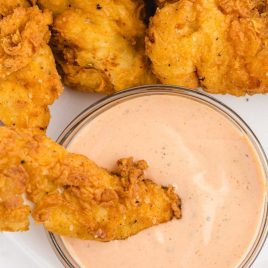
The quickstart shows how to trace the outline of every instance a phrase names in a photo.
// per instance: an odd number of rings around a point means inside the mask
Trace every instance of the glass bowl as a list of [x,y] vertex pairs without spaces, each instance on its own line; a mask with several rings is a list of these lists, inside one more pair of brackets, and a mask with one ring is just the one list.
[[[57,142],[66,148],[73,138],[80,130],[84,126],[100,114],[110,108],[119,103],[138,97],[148,95],[179,95],[199,102],[207,105],[223,115],[240,129],[248,137],[257,153],[264,171],[266,180],[268,179],[268,163],[263,149],[257,138],[247,124],[231,109],[219,101],[204,93],[174,86],[156,85],[152,85],[148,86],[143,86],[132,88],[104,98],[87,108],[70,123],[58,138]],[[268,214],[267,191],[265,197],[265,201],[263,215],[259,230],[255,240],[251,248],[239,266],[239,268],[246,267],[250,267],[258,255],[265,241],[268,230]],[[54,251],[62,263],[65,268],[81,268],[72,257],[67,250],[60,236],[49,232],[47,232],[49,241]]]

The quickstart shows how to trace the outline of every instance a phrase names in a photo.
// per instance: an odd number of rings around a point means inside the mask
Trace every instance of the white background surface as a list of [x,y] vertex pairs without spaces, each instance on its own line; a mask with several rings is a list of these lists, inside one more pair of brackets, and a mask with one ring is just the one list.
[[[24,233],[0,233],[0,268],[63,268],[50,246],[42,226],[37,226],[33,223],[31,226],[31,231]],[[268,156],[268,95],[259,95],[251,97],[240,97],[212,95],[233,109],[245,120],[255,133],[260,141]],[[103,96],[92,94],[81,93],[66,89],[64,93],[60,97],[51,108],[52,116],[48,133],[51,138],[56,139],[70,121],[74,118],[87,107]],[[253,266],[253,268],[264,268],[268,267],[268,240]]]

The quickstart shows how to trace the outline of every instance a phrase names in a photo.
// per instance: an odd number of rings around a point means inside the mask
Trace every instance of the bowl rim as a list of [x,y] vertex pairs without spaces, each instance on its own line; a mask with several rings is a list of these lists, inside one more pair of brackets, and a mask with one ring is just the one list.
[[[67,142],[71,138],[87,123],[87,119],[98,111],[103,108],[108,109],[122,100],[122,101],[146,95],[179,95],[194,99],[201,102],[222,113],[247,135],[262,165],[266,182],[266,191],[263,212],[263,218],[259,227],[258,233],[254,242],[241,263],[239,264],[238,268],[246,267],[250,267],[254,262],[258,256],[266,240],[268,233],[268,191],[267,187],[268,179],[268,161],[264,150],[260,142],[250,127],[236,112],[225,104],[214,97],[199,90],[200,89],[194,90],[182,87],[171,85],[156,84],[152,85],[146,85],[133,87],[105,97],[90,105],[75,117],[67,126],[58,137],[57,142],[65,147]],[[53,250],[65,268],[81,268],[78,264],[68,252],[63,243],[60,236],[47,231],[46,231],[48,239]],[[98,114],[91,119],[92,121]]]

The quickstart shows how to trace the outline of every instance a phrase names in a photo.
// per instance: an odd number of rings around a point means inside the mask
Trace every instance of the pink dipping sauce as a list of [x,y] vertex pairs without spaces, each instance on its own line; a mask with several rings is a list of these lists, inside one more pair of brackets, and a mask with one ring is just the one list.
[[102,166],[110,170],[114,168],[116,160],[123,157],[134,156],[135,160],[144,159],[150,164],[146,176],[163,185],[173,184],[182,199],[182,209],[183,216],[181,220],[176,220],[150,228],[123,241],[114,241],[106,243],[63,238],[64,243],[67,249],[80,266],[84,268],[104,268],[108,267],[119,268],[216,268],[232,268],[239,265],[253,244],[262,220],[266,190],[265,175],[259,159],[249,139],[237,126],[215,110],[201,103],[181,96],[152,95],[140,97],[118,104],[98,116],[80,130],[68,147],[70,151],[86,155]]

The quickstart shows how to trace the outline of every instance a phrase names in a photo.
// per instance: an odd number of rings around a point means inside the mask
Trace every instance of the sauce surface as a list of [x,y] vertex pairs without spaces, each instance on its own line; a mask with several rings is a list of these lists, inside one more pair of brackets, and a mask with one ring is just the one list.
[[266,186],[263,170],[252,144],[242,131],[217,111],[203,104],[181,96],[173,96],[153,95],[140,97],[121,103],[101,114],[88,124],[77,134],[68,147],[70,151],[86,155],[100,165],[110,170],[114,168],[116,160],[123,157],[133,156],[136,160],[144,159],[150,164],[146,176],[163,185],[173,184],[182,200],[182,210],[183,216],[181,220],[176,220],[150,228],[123,241],[115,241],[104,243],[93,241],[85,241],[68,238],[63,239],[67,248],[76,261],[84,268],[126,267],[131,268],[188,268],[213,267],[232,268],[238,265],[250,248],[256,236],[263,214]]

